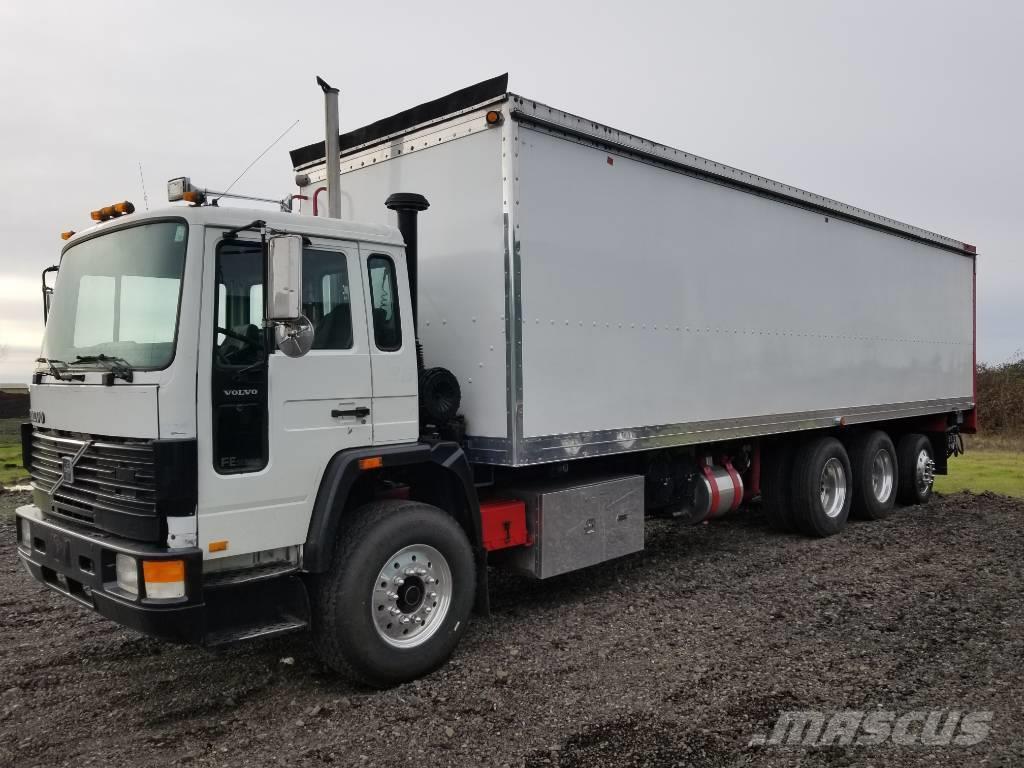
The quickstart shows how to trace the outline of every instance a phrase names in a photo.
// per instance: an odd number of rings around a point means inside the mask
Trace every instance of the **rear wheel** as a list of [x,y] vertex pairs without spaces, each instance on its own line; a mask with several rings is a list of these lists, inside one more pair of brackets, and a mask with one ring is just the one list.
[[850,486],[852,475],[849,457],[840,441],[832,437],[820,437],[811,439],[799,448],[795,456],[792,473],[793,517],[800,530],[807,535],[822,537],[833,535],[840,532],[845,528],[849,514],[852,497]]
[[452,517],[436,507],[417,502],[383,499],[355,510],[352,521],[343,528],[329,571],[316,581],[313,632],[314,642],[322,660],[330,667],[378,688],[413,680],[436,669],[449,658],[466,628],[475,593],[475,566],[472,550],[464,531]]
[[879,429],[862,433],[853,438],[849,446],[849,454],[852,471],[852,498],[851,515],[863,519],[878,520],[889,516],[894,508],[898,485],[898,465],[895,448],[890,438]]
[[932,493],[935,467],[934,454],[931,442],[924,434],[907,434],[900,439],[897,450],[899,477],[898,499],[902,504],[909,505],[927,503]]

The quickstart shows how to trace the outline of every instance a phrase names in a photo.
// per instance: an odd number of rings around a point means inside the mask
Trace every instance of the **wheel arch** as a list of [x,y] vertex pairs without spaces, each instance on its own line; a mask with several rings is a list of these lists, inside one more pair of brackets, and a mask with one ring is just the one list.
[[[315,500],[303,552],[303,570],[312,573],[324,573],[329,567],[342,522],[359,506],[376,498],[373,489],[373,472],[400,473],[409,480],[410,498],[434,505],[448,513],[463,527],[473,549],[477,567],[477,612],[488,613],[486,551],[483,547],[478,499],[471,466],[463,450],[456,442],[443,442],[419,443],[398,446],[370,447],[340,451],[331,458],[324,472]],[[380,469],[364,470],[360,465],[360,459],[381,458]]]

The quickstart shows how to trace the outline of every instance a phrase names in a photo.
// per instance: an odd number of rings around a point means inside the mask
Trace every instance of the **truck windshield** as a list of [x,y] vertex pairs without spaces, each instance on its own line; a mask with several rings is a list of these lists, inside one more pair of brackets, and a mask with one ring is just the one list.
[[134,369],[159,369],[167,367],[173,358],[188,230],[187,225],[179,220],[139,225],[101,235],[72,246],[63,254],[44,337],[42,354],[46,358],[85,368],[104,366],[96,358],[100,355],[119,358]]

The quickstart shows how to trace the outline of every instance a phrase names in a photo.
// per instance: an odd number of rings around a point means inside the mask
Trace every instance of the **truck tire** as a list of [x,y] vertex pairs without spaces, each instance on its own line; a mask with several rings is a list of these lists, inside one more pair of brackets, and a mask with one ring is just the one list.
[[849,514],[852,498],[850,490],[852,475],[849,457],[841,442],[833,437],[819,437],[810,439],[799,448],[794,459],[792,477],[793,517],[801,532],[811,536],[824,537],[839,533],[845,528]]
[[792,506],[791,480],[794,449],[791,441],[780,439],[766,442],[763,447],[761,462],[761,484],[762,508],[772,528],[782,532],[794,532],[797,527],[793,518]]
[[897,449],[897,456],[899,471],[898,501],[906,506],[926,503],[932,494],[934,475],[934,451],[930,440],[923,434],[907,434],[900,438]]
[[856,435],[850,442],[848,447],[852,473],[852,496],[851,515],[860,519],[879,520],[888,517],[894,508],[899,484],[898,462],[894,445],[886,433],[879,430],[871,430]]
[[327,666],[372,687],[386,687],[418,678],[438,668],[449,658],[466,629],[474,598],[476,580],[473,552],[463,529],[448,513],[427,504],[404,500],[379,500],[360,507],[342,529],[329,570],[317,578],[314,587],[313,638],[319,656]]

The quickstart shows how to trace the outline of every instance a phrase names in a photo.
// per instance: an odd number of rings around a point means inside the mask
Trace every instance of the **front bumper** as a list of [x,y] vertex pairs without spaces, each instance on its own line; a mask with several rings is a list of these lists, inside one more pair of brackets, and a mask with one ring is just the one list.
[[[45,520],[38,507],[30,505],[18,508],[18,555],[36,580],[112,620],[148,635],[173,642],[201,643],[206,635],[206,607],[203,600],[202,577],[202,551],[197,548],[169,549],[113,537],[103,533],[81,531]],[[130,555],[138,560],[184,560],[186,596],[175,600],[156,600],[146,597],[140,582],[140,595],[133,597],[116,588],[115,558],[118,553]],[[25,547],[21,537],[22,526],[27,523],[30,527],[31,547]]]

